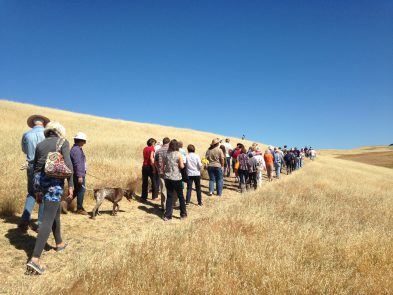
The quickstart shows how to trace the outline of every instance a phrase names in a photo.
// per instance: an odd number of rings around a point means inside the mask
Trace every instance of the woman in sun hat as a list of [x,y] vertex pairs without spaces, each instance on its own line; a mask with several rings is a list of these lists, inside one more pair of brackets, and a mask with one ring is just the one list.
[[[27,269],[41,275],[45,269],[40,263],[40,257],[49,237],[50,231],[53,231],[56,244],[56,251],[61,251],[68,245],[62,239],[60,229],[60,214],[61,210],[60,201],[64,188],[64,179],[50,177],[45,174],[45,165],[48,153],[57,151],[57,147],[63,142],[59,150],[63,157],[65,163],[72,172],[73,168],[70,156],[70,150],[69,143],[65,138],[66,129],[58,122],[49,122],[46,126],[44,131],[45,139],[37,145],[34,162],[34,172],[35,188],[37,193],[41,193],[44,204],[43,220],[39,230],[31,260],[27,264]],[[69,188],[67,199],[71,199],[73,194],[73,179],[72,175],[67,179]]]
[[[33,167],[33,163],[35,155],[35,151],[37,144],[45,139],[44,132],[44,128],[50,120],[46,117],[41,115],[31,115],[27,120],[27,125],[32,129],[23,134],[21,142],[22,151],[26,156],[26,163],[22,165],[21,170],[27,170],[27,189],[28,193],[26,197],[25,205],[21,219],[22,220],[18,227],[26,231],[30,223],[31,217],[32,212],[36,201],[34,192],[33,179],[34,174]],[[43,209],[43,205],[41,203],[39,207],[37,227],[41,224],[42,220]]]
[[219,148],[220,140],[217,138],[213,139],[211,144],[205,155],[206,158],[209,162],[208,166],[209,182],[209,195],[211,196],[214,191],[214,183],[216,183],[217,195],[220,196],[222,195],[223,185],[223,177],[222,168],[224,165],[225,157],[223,151]]
[[74,173],[73,176],[74,187],[73,198],[77,197],[77,209],[76,213],[83,215],[89,215],[86,211],[83,206],[84,194],[85,194],[86,174],[86,158],[84,152],[82,148],[86,143],[87,139],[87,135],[82,132],[78,132],[74,138],[74,146],[71,148],[70,155],[73,166]]

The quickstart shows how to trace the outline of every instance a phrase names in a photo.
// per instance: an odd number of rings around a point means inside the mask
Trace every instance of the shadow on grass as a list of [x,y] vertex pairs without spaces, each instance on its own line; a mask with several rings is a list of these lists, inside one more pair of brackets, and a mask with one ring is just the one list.
[[[15,247],[16,249],[25,251],[27,259],[26,263],[32,255],[34,248],[36,240],[35,236],[30,235],[28,231],[17,227],[17,225],[21,222],[21,217],[11,216],[9,217],[3,217],[6,223],[15,224],[16,228],[10,228],[5,236],[9,241],[9,243]],[[47,251],[55,249],[47,244],[46,243],[44,250]]]

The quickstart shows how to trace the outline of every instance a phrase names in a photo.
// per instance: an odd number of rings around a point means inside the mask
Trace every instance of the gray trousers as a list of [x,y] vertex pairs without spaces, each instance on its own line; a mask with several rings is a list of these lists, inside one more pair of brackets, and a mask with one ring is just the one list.
[[44,210],[42,223],[40,226],[33,253],[33,257],[38,258],[40,257],[49,237],[50,231],[52,230],[56,243],[56,245],[62,243],[60,221],[60,217],[61,207],[60,202],[44,201]]

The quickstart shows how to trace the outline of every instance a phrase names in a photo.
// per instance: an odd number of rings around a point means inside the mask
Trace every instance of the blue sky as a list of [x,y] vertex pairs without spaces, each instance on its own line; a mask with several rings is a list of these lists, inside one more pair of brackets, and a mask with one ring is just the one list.
[[244,133],[248,139],[278,145],[310,145],[320,148],[348,148],[360,146],[393,143],[393,1],[28,1],[0,0],[0,98],[108,117],[209,131],[239,137]]

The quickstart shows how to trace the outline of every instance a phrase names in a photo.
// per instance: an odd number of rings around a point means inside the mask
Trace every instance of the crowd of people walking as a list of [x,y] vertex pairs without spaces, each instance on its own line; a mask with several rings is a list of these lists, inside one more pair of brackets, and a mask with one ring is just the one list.
[[[215,194],[219,197],[223,196],[224,178],[234,176],[240,192],[244,192],[251,188],[256,189],[262,187],[263,172],[266,171],[268,181],[272,181],[274,172],[278,180],[284,167],[288,175],[303,167],[304,156],[314,160],[316,156],[315,150],[310,147],[300,149],[283,147],[274,148],[270,146],[263,152],[258,144],[254,143],[248,149],[240,142],[233,148],[228,137],[225,141],[218,138],[214,138],[204,154],[203,160],[196,152],[195,145],[189,144],[185,150],[183,146],[183,142],[165,137],[161,142],[153,138],[148,139],[143,151],[141,201],[146,203],[150,190],[152,202],[160,202],[164,221],[172,220],[173,208],[178,201],[181,219],[187,218],[187,206],[191,204],[193,185],[195,188],[198,206],[203,206],[201,183],[202,172],[206,171],[209,179],[208,196]],[[84,196],[86,188],[86,157],[82,147],[87,143],[87,135],[79,131],[74,137],[74,145],[70,149],[70,144],[65,138],[66,130],[60,123],[51,121],[43,115],[33,115],[28,118],[27,123],[31,130],[25,133],[22,138],[22,150],[26,155],[26,164],[21,167],[27,171],[27,195],[24,209],[19,227],[25,231],[31,224],[31,216],[35,202],[39,204],[37,225],[33,227],[38,233],[32,256],[27,265],[28,270],[37,274],[41,274],[45,271],[40,262],[42,252],[52,230],[56,243],[56,251],[63,251],[68,245],[62,239],[61,235],[60,212],[67,213],[68,204],[77,197],[77,214],[88,215],[83,206]],[[66,199],[62,201],[65,179],[68,183],[68,191]],[[186,195],[183,194],[186,187]]]

